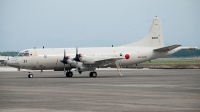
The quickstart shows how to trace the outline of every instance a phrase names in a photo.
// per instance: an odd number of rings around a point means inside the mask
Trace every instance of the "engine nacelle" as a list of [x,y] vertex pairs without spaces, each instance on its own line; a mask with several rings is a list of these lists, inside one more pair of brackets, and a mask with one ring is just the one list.
[[94,59],[90,57],[82,56],[83,57],[79,57],[79,60],[85,64],[94,64],[95,63]]
[[70,59],[68,59],[67,62],[69,64],[76,64],[76,61],[74,61]]
[[80,66],[79,71],[93,71],[97,68],[93,67],[81,67]]

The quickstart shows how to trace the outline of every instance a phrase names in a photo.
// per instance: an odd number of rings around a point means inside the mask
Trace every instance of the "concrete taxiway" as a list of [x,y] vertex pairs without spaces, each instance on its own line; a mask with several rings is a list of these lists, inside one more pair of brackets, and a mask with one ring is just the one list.
[[116,70],[98,70],[98,78],[89,78],[88,72],[81,74],[74,72],[74,77],[70,78],[66,78],[62,72],[46,71],[41,74],[39,71],[33,72],[34,78],[31,79],[27,78],[27,71],[17,72],[10,72],[0,71],[0,111],[12,112],[31,111],[29,112],[40,111],[44,112],[47,111],[79,112],[115,112],[119,111],[128,112],[138,111],[165,112],[173,111],[174,112],[188,112],[193,111],[200,112],[200,69],[192,70],[184,69],[150,70],[123,70],[124,76],[120,78]]

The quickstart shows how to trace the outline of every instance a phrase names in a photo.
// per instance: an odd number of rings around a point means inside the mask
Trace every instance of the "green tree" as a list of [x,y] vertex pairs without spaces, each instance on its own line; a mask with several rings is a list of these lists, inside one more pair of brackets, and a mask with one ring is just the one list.
[[11,52],[7,51],[8,52],[0,52],[0,55],[3,56],[17,56],[18,52],[12,51]]

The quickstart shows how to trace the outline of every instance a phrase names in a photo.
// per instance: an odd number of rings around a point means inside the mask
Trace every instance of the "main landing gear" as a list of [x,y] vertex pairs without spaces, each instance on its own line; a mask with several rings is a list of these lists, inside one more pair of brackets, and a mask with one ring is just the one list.
[[[97,77],[97,73],[95,72],[90,72],[89,75],[92,79],[92,77],[95,78]],[[73,76],[73,72],[69,71],[67,72],[66,73],[66,77],[72,77]]]
[[28,78],[33,78],[33,76],[32,72],[27,72],[29,73]]
[[70,72],[66,72],[66,77],[72,77],[73,76],[73,72],[69,71]]
[[96,78],[97,77],[97,73],[95,72],[90,72],[89,76],[92,77]]

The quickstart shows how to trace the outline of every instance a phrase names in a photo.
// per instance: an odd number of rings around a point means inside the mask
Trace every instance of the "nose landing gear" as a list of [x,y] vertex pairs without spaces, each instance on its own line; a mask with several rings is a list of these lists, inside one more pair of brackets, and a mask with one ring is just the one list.
[[29,72],[28,78],[33,78],[33,76],[32,72]]

